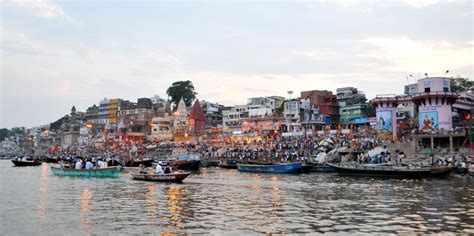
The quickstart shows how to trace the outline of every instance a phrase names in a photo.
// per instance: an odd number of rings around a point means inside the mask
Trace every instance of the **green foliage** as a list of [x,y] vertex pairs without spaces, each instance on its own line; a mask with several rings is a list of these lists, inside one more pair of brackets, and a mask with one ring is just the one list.
[[64,118],[61,118],[56,121],[52,123],[50,123],[50,130],[58,131],[60,128],[63,122]]
[[177,105],[182,97],[183,98],[186,105],[187,106],[191,106],[192,102],[195,100],[197,93],[195,90],[193,83],[191,81],[187,80],[188,81],[179,81],[175,82],[168,88],[166,92],[169,97],[171,97],[171,101],[177,106]]
[[3,129],[0,129],[0,141],[3,141],[7,136],[8,138],[8,134],[9,130],[5,128],[1,128]]
[[373,106],[369,101],[367,104],[366,102],[366,107],[367,117],[375,117],[376,115],[376,111],[374,106],[373,108]]
[[5,128],[0,129],[0,141],[2,141],[6,138],[12,136],[16,136],[16,135],[20,136],[24,136],[26,133],[26,128],[24,127],[15,127],[10,130]]
[[275,111],[277,115],[277,116],[281,116],[283,115],[284,107],[284,102],[279,106],[281,107],[278,107]]
[[454,92],[460,92],[465,91],[474,90],[474,81],[467,79],[469,78],[464,78],[457,76],[459,77],[453,78],[451,78],[451,91]]

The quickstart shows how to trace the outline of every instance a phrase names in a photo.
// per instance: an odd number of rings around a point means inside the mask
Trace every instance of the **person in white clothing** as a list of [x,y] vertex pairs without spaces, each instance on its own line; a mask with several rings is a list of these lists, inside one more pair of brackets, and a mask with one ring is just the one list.
[[80,160],[78,161],[77,161],[75,165],[75,169],[82,169],[82,161]]
[[105,168],[105,163],[101,160],[103,159],[99,159],[97,162],[97,167],[100,168]]
[[156,167],[156,172],[154,173],[159,174],[164,174],[164,172],[160,164],[158,163]]

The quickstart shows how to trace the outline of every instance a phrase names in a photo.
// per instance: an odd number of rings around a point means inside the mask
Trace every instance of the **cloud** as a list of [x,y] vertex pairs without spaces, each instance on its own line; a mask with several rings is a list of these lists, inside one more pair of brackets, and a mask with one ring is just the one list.
[[327,1],[321,0],[321,2],[332,3],[334,3],[340,6],[345,8],[354,7],[358,7],[362,6],[366,7],[372,5],[384,5],[388,3],[397,4],[402,4],[410,7],[417,8],[421,9],[427,7],[443,3],[448,3],[455,2],[452,0],[325,0]]
[[328,58],[332,58],[338,55],[337,54],[335,51],[321,50],[306,50],[300,51],[294,50],[290,53],[298,56],[302,56],[311,60],[327,60]]
[[459,42],[423,40],[416,40],[405,36],[403,37],[373,37],[364,39],[359,41],[374,47],[367,52],[359,55],[380,60],[387,62],[380,69],[392,71],[405,71],[420,72],[432,74],[438,74],[443,72],[448,69],[452,71],[474,66],[473,49],[471,41],[458,43]]
[[22,11],[28,13],[37,17],[50,19],[57,18],[66,18],[64,19],[71,18],[66,15],[62,7],[48,0],[6,0],[5,2],[6,6],[9,6]]

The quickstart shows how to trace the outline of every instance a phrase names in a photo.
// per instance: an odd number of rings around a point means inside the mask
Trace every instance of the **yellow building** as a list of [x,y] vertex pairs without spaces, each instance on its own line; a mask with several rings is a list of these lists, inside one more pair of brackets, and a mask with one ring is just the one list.
[[121,99],[115,98],[117,99],[110,99],[108,104],[107,115],[107,119],[109,124],[117,124],[118,118],[118,112]]

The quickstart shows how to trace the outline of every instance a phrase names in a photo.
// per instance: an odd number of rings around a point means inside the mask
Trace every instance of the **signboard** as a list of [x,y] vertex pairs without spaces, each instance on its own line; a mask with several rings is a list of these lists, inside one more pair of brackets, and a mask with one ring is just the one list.
[[427,131],[431,130],[435,130],[439,128],[438,119],[438,112],[436,111],[430,111],[428,112],[420,112],[419,119],[419,123],[421,127],[421,130]]
[[356,119],[355,119],[353,123],[356,124],[364,124],[368,122],[366,118],[358,118]]
[[376,118],[377,116],[377,129],[382,133],[388,133],[393,131],[393,127],[392,114],[393,110],[379,110],[381,111],[377,111]]

